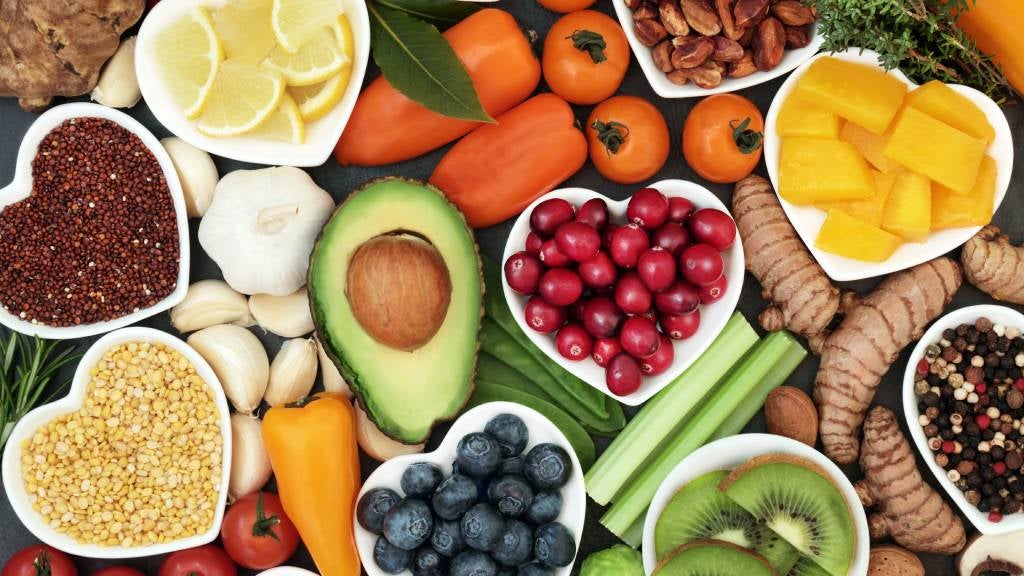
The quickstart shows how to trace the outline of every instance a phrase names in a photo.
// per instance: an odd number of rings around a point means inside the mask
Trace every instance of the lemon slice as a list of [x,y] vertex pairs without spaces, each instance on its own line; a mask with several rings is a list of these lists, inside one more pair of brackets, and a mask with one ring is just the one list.
[[338,44],[335,33],[331,27],[325,27],[308,42],[306,42],[295,54],[290,54],[279,45],[268,56],[263,65],[280,73],[290,86],[305,86],[322,82],[339,72],[341,68],[349,62],[348,56],[344,54]]
[[338,44],[350,61],[335,75],[323,82],[308,86],[293,86],[288,88],[288,92],[296,102],[305,122],[313,122],[328,114],[337,104],[343,96],[351,78],[352,68],[351,64],[354,57],[354,42],[349,21],[346,16],[342,15],[336,24],[332,26]]
[[279,45],[287,52],[294,54],[307,42],[317,35],[322,29],[333,24],[344,11],[342,0],[273,0],[272,17],[272,25]]
[[261,125],[246,135],[256,138],[289,142],[299,144],[303,143],[305,139],[305,127],[300,110],[293,99],[287,93],[282,96],[279,108]]
[[252,131],[266,121],[278,107],[285,89],[284,79],[277,73],[260,67],[231,60],[226,60],[221,65],[203,113],[199,119],[198,128],[200,132],[210,136],[233,136]]
[[273,0],[232,0],[213,13],[213,24],[222,44],[226,58],[252,64],[257,64],[263,61],[277,45],[271,19]]
[[196,8],[160,32],[155,42],[155,55],[172,96],[189,120],[197,118],[202,113],[224,57],[222,47],[215,32],[209,13],[201,8]]

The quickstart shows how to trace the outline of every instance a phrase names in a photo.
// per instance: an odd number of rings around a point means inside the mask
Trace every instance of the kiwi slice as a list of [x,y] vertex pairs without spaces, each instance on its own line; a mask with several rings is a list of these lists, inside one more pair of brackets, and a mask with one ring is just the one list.
[[767,560],[779,574],[785,574],[801,559],[798,551],[764,525],[760,523],[748,512],[725,496],[717,487],[729,473],[725,471],[712,471],[691,481],[675,494],[658,518],[655,529],[655,546],[656,556],[660,561],[680,546],[697,539],[710,539],[729,542],[738,546],[752,550]]
[[726,495],[832,576],[846,576],[853,558],[855,537],[852,519],[846,500],[824,471],[809,461],[788,455],[768,455],[755,458],[734,470],[718,486]]
[[799,562],[789,571],[787,576],[830,576],[829,573],[819,566],[813,561],[808,558],[801,558]]
[[701,539],[693,541],[678,548],[659,563],[654,572],[654,576],[773,576],[777,574],[766,560],[747,549],[727,542]]

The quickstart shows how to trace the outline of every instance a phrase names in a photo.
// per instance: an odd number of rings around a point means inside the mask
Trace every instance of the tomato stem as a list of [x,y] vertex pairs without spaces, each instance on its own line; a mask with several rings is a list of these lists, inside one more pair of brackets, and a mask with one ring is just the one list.
[[616,154],[624,142],[629,133],[628,127],[620,122],[613,121],[605,123],[598,119],[593,122],[591,127],[598,132],[597,137],[605,147],[609,154]]
[[265,516],[262,490],[258,495],[256,506],[256,520],[253,524],[252,529],[252,535],[256,537],[271,537],[280,543],[280,537],[274,532],[273,526],[280,524],[280,520],[277,515]]
[[48,550],[44,549],[43,548],[33,561],[33,568],[34,566],[36,576],[51,576],[51,565],[50,556]]
[[599,63],[603,62],[607,59],[604,53],[606,47],[606,42],[601,34],[588,30],[575,30],[571,36],[567,36],[566,39],[571,39],[575,48],[581,51],[587,51],[594,63]]
[[763,133],[749,128],[751,121],[750,117],[747,117],[737,125],[737,120],[731,120],[729,124],[733,131],[732,137],[740,152],[744,154],[752,154],[759,150],[762,144],[763,138]]

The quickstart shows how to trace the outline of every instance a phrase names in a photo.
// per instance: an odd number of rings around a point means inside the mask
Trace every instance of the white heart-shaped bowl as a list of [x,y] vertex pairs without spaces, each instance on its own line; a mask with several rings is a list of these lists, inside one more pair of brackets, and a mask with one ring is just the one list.
[[14,179],[9,185],[0,190],[0,210],[29,196],[32,189],[32,164],[41,141],[55,128],[69,118],[96,117],[112,121],[136,135],[153,154],[162,168],[175,209],[179,244],[179,269],[175,289],[166,297],[151,307],[108,321],[65,327],[49,326],[26,321],[9,312],[0,304],[0,324],[21,333],[48,339],[67,339],[82,338],[104,333],[132,324],[169,309],[182,301],[186,295],[189,283],[190,253],[188,225],[183,193],[176,171],[167,153],[156,137],[137,121],[124,113],[108,107],[91,103],[69,103],[52,108],[38,117],[25,134],[18,151]]
[[[888,260],[880,263],[863,262],[829,253],[817,248],[814,242],[826,215],[824,211],[810,206],[796,206],[779,196],[779,200],[789,219],[804,243],[827,274],[836,281],[850,281],[879,276],[909,268],[947,253],[963,244],[982,228],[972,227],[942,230],[931,234],[924,243],[903,243]],[[783,84],[772,101],[765,123],[764,157],[771,182],[777,192],[781,141],[777,128],[778,115],[785,101],[795,89],[796,84],[813,61],[821,57],[829,56],[857,63],[879,66],[879,56],[873,51],[854,48],[841,53],[822,54],[812,59],[796,70]],[[968,86],[950,85],[954,90],[973,101],[985,114],[997,135],[987,152],[995,161],[997,166],[997,178],[994,211],[998,209],[1009,186],[1014,156],[1011,131],[1005,116],[997,104],[982,93]],[[917,86],[898,70],[891,70],[889,74],[912,87]]]
[[155,53],[155,41],[160,31],[197,6],[214,9],[225,4],[231,0],[176,0],[161,2],[154,6],[145,18],[138,34],[135,54],[137,75],[144,99],[158,121],[175,135],[195,146],[212,154],[249,163],[309,167],[322,165],[330,156],[348,121],[362,85],[370,53],[370,24],[364,0],[342,0],[351,26],[355,49],[350,80],[341,99],[330,113],[317,121],[307,124],[305,142],[298,144],[245,137],[217,138],[204,135],[196,128],[196,122],[187,119],[173,98],[162,77]]
[[[512,414],[522,419],[529,431],[529,442],[524,454],[537,444],[550,443],[563,447],[569,453],[573,466],[573,472],[566,486],[562,487],[563,505],[562,512],[556,521],[564,525],[574,537],[578,552],[582,536],[586,510],[586,496],[582,469],[575,453],[561,431],[543,415],[522,405],[509,402],[491,402],[476,407],[464,413],[454,422],[446,436],[434,452],[398,456],[383,463],[370,476],[363,485],[359,495],[360,500],[368,491],[378,488],[389,488],[401,494],[400,482],[402,474],[409,465],[419,462],[429,462],[439,467],[447,478],[451,473],[458,443],[466,435],[473,432],[481,432],[491,419],[501,414]],[[378,537],[365,529],[353,518],[355,537],[363,568],[369,576],[388,576],[376,564],[373,558],[373,550]],[[554,571],[556,576],[568,576],[572,569],[571,565]]]
[[951,499],[977,530],[984,534],[1003,534],[1024,529],[1024,513],[1005,515],[1001,522],[991,522],[986,514],[981,512],[967,501],[963,492],[946,476],[946,471],[935,462],[934,453],[929,449],[926,436],[919,420],[918,398],[914,391],[916,365],[924,356],[927,345],[940,342],[944,329],[954,329],[961,324],[972,324],[982,316],[995,323],[1024,330],[1024,315],[1008,307],[996,305],[976,305],[955,310],[937,319],[916,344],[905,370],[903,385],[903,405],[905,418],[914,444],[931,472]]
[[850,481],[836,465],[820,452],[800,442],[781,436],[766,434],[742,434],[724,438],[708,444],[695,451],[679,463],[669,474],[660,486],[647,512],[644,525],[642,550],[645,569],[651,575],[657,564],[654,535],[657,520],[674,495],[687,484],[703,474],[718,470],[731,470],[755,457],[768,454],[787,454],[807,459],[824,470],[843,495],[851,511],[856,541],[849,576],[863,576],[867,574],[871,542],[865,512],[860,500]]
[[[6,445],[2,461],[2,479],[7,498],[20,521],[36,538],[55,548],[76,556],[110,559],[151,556],[194,547],[213,541],[219,534],[225,506],[231,464],[232,444],[229,407],[220,383],[209,364],[192,348],[180,339],[158,330],[141,327],[130,327],[107,334],[92,345],[79,362],[69,392],[65,397],[37,408],[25,415],[14,427]],[[90,376],[90,371],[110,348],[128,342],[161,343],[175,349],[191,362],[210,390],[218,409],[223,442],[221,481],[213,522],[208,530],[202,534],[158,544],[132,547],[106,546],[79,543],[69,536],[50,527],[32,507],[32,503],[21,476],[21,443],[30,440],[39,427],[64,414],[72,412],[82,406]]]
[[[502,273],[502,283],[506,301],[519,326],[532,342],[550,358],[575,376],[619,402],[632,406],[642,404],[672,382],[704,352],[725,326],[737,306],[744,278],[744,257],[742,243],[737,240],[723,255],[728,286],[725,296],[717,302],[700,308],[700,327],[693,336],[685,340],[674,341],[674,360],[670,368],[660,375],[652,377],[645,376],[639,389],[628,396],[617,396],[608,389],[605,379],[605,370],[589,358],[576,362],[564,358],[556,349],[553,335],[539,333],[529,328],[525,321],[525,305],[528,298],[513,291]],[[629,199],[615,201],[591,190],[580,188],[566,188],[553,191],[540,197],[522,212],[511,229],[505,248],[502,264],[514,254],[524,249],[525,240],[530,230],[530,216],[535,206],[549,198],[563,198],[577,207],[591,198],[599,198],[607,202],[612,223],[624,223]],[[664,180],[648,185],[669,197],[682,197],[691,201],[697,209],[714,208],[731,215],[729,209],[711,192],[698,184],[681,180]]]

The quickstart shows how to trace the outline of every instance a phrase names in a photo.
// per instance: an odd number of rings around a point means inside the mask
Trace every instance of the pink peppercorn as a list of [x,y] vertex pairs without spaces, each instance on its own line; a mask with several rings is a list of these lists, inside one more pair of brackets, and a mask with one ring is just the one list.
[[975,386],[975,392],[977,392],[980,396],[980,394],[984,394],[987,390],[987,385],[984,383],[980,383]]
[[1006,470],[1006,466],[1004,462],[995,462],[993,465],[993,470],[997,476],[1002,476]]
[[976,422],[980,429],[983,430],[987,429],[990,425],[990,418],[985,414],[980,414],[976,416]]
[[918,374],[928,374],[929,370],[929,364],[925,358],[923,358],[918,362],[916,370]]
[[998,523],[1003,519],[1002,513],[996,510],[994,510],[989,513],[988,518],[989,522]]
[[943,441],[941,446],[942,452],[948,454],[952,454],[955,450],[955,445],[953,441]]

